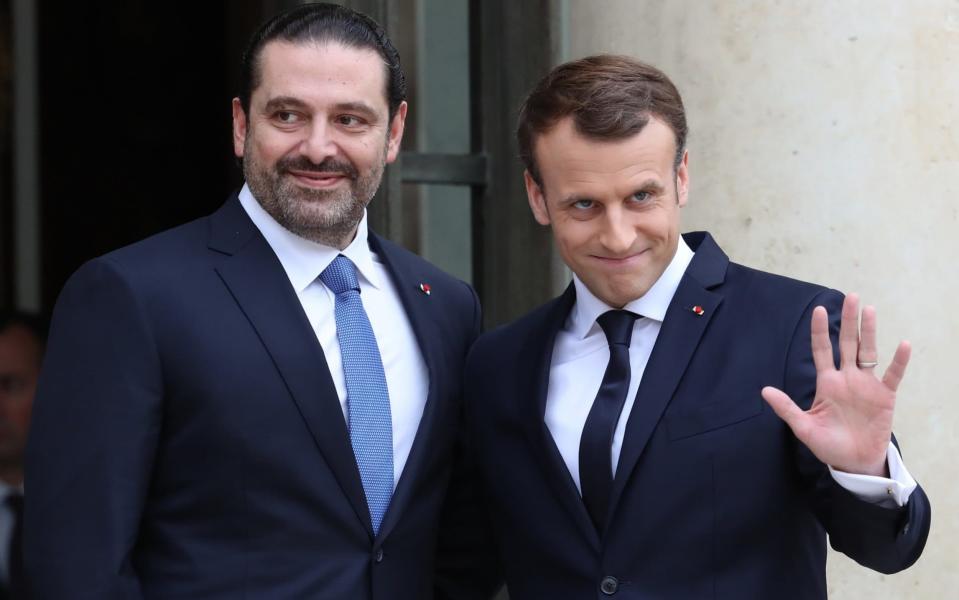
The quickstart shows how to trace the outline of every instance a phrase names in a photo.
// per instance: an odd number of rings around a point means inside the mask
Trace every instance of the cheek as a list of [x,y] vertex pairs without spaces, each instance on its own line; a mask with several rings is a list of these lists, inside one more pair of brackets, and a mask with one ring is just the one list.
[[637,228],[649,239],[667,241],[675,237],[678,225],[678,222],[675,216],[676,211],[671,211],[667,210],[658,212],[650,215],[639,224]]
[[22,407],[13,416],[13,418],[21,428],[25,432],[28,428],[30,423],[32,411],[32,402],[26,401]]
[[271,128],[259,127],[251,138],[249,148],[264,162],[272,163],[287,155],[295,153],[300,144],[301,136],[297,134],[280,132]]
[[588,252],[591,240],[595,234],[589,221],[579,221],[572,219],[565,219],[558,223],[554,221],[553,228],[554,234],[561,248],[565,248],[570,254],[583,253]]
[[347,160],[355,167],[360,170],[364,171],[368,170],[380,162],[380,158],[385,152],[385,147],[379,145],[372,140],[365,138],[359,139],[343,138],[337,140],[336,146],[339,158]]

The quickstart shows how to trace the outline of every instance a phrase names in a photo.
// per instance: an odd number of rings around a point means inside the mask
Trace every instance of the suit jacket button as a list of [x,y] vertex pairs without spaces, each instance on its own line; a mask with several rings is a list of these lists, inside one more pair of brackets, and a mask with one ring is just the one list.
[[600,589],[603,594],[608,595],[613,595],[617,592],[618,588],[618,581],[615,577],[607,576],[602,579],[600,586]]
[[377,564],[382,562],[384,558],[384,553],[381,547],[375,551],[374,558],[374,560]]

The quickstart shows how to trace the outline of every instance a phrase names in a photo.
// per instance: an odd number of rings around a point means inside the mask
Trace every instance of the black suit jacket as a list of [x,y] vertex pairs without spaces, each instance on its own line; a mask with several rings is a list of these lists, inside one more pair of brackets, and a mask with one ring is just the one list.
[[627,427],[614,484],[609,521],[604,533],[595,531],[572,479],[543,421],[553,341],[575,301],[575,288],[518,321],[480,337],[466,364],[467,407],[475,464],[484,489],[495,538],[512,600],[603,598],[604,590],[628,599],[771,598],[825,598],[826,533],[834,547],[864,565],[888,573],[905,568],[918,559],[929,529],[930,507],[922,489],[916,489],[906,507],[886,510],[859,500],[834,482],[827,470],[795,437],[759,396],[762,386],[775,385],[808,409],[816,386],[808,332],[813,307],[822,304],[830,311],[832,335],[837,333],[842,296],[837,292],[732,264],[706,233],[685,236],[695,255],[673,298],[642,379]]
[[[451,453],[460,423],[461,377],[465,357],[480,328],[480,309],[473,290],[405,250],[372,234],[369,243],[387,266],[407,312],[429,372],[429,395],[415,441],[379,534],[375,538],[340,404],[320,345],[276,256],[233,196],[217,213],[88,262],[70,279],[57,302],[27,450],[26,565],[38,598],[207,598],[420,599],[431,598],[438,519],[451,469]],[[430,296],[419,291],[421,282],[431,286]]]

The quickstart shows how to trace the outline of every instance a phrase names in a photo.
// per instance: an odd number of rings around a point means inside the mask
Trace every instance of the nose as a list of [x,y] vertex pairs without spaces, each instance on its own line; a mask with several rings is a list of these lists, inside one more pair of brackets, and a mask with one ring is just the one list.
[[614,205],[607,210],[604,216],[603,228],[600,237],[601,244],[612,254],[616,256],[625,255],[633,246],[636,237],[635,230],[623,210]]
[[301,155],[307,158],[315,164],[320,164],[326,159],[335,156],[338,151],[338,147],[333,136],[333,130],[324,122],[316,120],[307,131],[306,137],[302,140],[299,148]]

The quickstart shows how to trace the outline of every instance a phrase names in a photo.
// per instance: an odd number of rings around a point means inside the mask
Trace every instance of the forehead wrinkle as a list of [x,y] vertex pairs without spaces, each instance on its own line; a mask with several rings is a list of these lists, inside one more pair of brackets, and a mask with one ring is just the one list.
[[[261,72],[259,84],[250,97],[262,88],[279,96],[287,96],[300,99],[309,105],[318,97],[327,99],[339,96],[346,102],[356,101],[351,97],[342,97],[346,94],[356,94],[360,100],[370,95],[382,98],[384,107],[388,108],[387,94],[388,80],[385,65],[383,58],[373,49],[350,46],[334,41],[315,43],[291,43],[284,41],[272,41],[264,47],[259,60]],[[375,70],[381,73],[377,81],[370,81],[366,75]],[[376,69],[369,69],[372,64],[378,65]],[[363,89],[370,83],[370,90]]]
[[621,199],[645,188],[655,187],[658,196],[665,189],[673,173],[675,138],[668,126],[652,118],[641,132],[630,138],[619,140],[599,140],[583,136],[567,121],[562,121],[535,140],[535,155],[540,156],[539,166],[545,189],[555,188],[557,198],[574,198],[599,200]]
[[[653,187],[658,190],[665,187],[657,171],[640,165],[627,165],[614,171],[604,172],[571,168],[565,171],[565,176],[562,184],[564,188],[571,188],[597,186],[606,186],[611,183],[615,183],[617,187],[629,188],[629,194],[643,188]],[[577,195],[581,193],[575,191],[570,195]]]
[[606,176],[619,176],[625,174],[633,176],[627,172],[634,170],[658,172],[665,162],[672,164],[672,156],[664,158],[655,148],[647,148],[637,149],[627,154],[621,147],[614,150],[605,144],[596,144],[595,146],[582,150],[573,151],[567,148],[562,148],[554,155],[557,168],[565,173],[586,172]]
[[[632,147],[633,155],[629,160],[633,162],[640,160],[658,161],[662,152],[667,149],[659,145],[663,144],[667,145],[670,159],[675,155],[676,149],[675,135],[666,123],[655,117],[651,117],[646,125],[634,135],[622,138],[608,139],[603,139],[585,135],[580,132],[570,118],[563,119],[548,131],[539,136],[537,142],[547,137],[558,138],[564,138],[589,150],[590,154],[598,157],[605,153],[614,152],[621,154],[625,145],[629,144],[631,140],[642,138],[646,141],[642,146]],[[560,154],[564,151],[568,151],[568,147],[562,147]]]
[[43,345],[33,332],[25,326],[15,323],[0,332],[0,355],[4,356],[0,362],[4,367],[6,373],[15,372],[11,367],[18,364],[21,360],[27,362],[30,368],[39,368],[43,351]]

